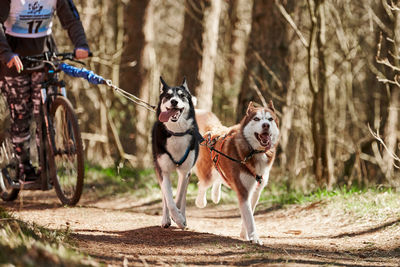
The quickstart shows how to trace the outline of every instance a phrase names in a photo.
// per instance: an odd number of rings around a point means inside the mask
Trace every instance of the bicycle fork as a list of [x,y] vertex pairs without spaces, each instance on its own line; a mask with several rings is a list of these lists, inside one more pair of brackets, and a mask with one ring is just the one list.
[[[51,126],[51,122],[49,118],[48,107],[47,108],[48,100],[47,91],[46,87],[41,89],[42,110],[42,114],[41,118],[44,119],[45,134],[46,136],[43,135],[43,122],[40,123],[41,127],[39,129],[39,133],[41,137],[42,145],[40,151],[40,155],[42,159],[41,161],[41,165],[44,170],[41,172],[42,190],[46,190],[50,189],[49,184],[48,176],[50,176],[50,179],[53,179],[53,170],[48,170],[47,167],[48,165],[46,161],[46,157],[53,156],[54,154],[53,147],[54,149],[54,142],[52,133],[50,132]],[[48,146],[46,151],[46,137]]]

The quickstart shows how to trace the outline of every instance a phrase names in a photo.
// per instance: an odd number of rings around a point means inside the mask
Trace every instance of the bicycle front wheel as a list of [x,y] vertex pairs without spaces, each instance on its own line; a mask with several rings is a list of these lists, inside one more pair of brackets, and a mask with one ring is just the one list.
[[5,201],[13,201],[17,198],[19,193],[19,189],[12,188],[11,184],[13,180],[17,180],[16,179],[18,168],[18,161],[15,156],[13,147],[10,139],[7,135],[0,143],[0,198]]
[[65,97],[58,96],[51,105],[50,110],[50,114],[53,131],[51,144],[53,145],[48,154],[50,158],[48,161],[50,174],[58,197],[64,205],[75,205],[79,200],[82,194],[84,178],[84,164],[83,149],[81,137],[77,119],[71,103]]

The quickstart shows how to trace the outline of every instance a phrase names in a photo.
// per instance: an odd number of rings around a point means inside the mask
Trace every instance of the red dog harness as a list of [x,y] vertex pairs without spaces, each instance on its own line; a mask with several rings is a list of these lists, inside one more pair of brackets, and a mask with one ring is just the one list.
[[[221,137],[217,135],[212,137],[210,133],[203,136],[203,142],[206,142],[205,146],[206,145],[210,152],[211,158],[213,162],[216,169],[225,180],[227,180],[219,165],[220,155],[224,156],[230,160],[241,164],[245,166],[248,171],[253,175],[258,183],[261,184],[263,177],[255,173],[252,169],[247,166],[247,162],[256,154],[265,153],[268,158],[272,158],[272,152],[270,151],[256,150],[252,149],[248,155],[242,160],[235,159],[221,152],[224,144],[227,139],[232,137],[232,134],[228,134]],[[221,140],[218,150],[216,147],[219,140]]]

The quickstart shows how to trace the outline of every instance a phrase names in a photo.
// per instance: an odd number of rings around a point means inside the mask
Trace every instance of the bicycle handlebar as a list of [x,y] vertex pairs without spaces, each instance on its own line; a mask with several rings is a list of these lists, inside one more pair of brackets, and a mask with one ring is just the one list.
[[[62,71],[69,76],[83,78],[93,84],[106,84],[106,80],[101,76],[96,74],[92,71],[84,68],[78,68],[67,64],[61,61],[68,60],[79,63],[85,65],[84,63],[74,58],[74,53],[69,52],[65,53],[45,52],[45,53],[38,55],[23,57],[22,60],[26,60],[35,63],[40,63],[37,65],[25,69],[29,72],[39,72],[44,69],[45,69],[45,65],[49,65],[53,70],[53,72],[57,72]],[[92,56],[92,53],[89,53],[89,56]]]
[[[21,61],[22,60],[33,62],[49,61],[53,62],[57,60],[60,61],[68,60],[79,63],[80,64],[85,65],[85,63],[75,58],[75,53],[71,52],[65,52],[61,53],[48,51],[41,54],[37,55],[21,57]],[[90,51],[89,53],[89,57],[92,57],[93,55]]]

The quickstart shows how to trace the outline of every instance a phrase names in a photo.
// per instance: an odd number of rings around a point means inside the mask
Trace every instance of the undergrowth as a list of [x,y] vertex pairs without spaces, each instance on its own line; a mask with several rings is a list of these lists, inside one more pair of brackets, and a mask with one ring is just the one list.
[[[361,218],[365,215],[371,214],[387,214],[388,208],[397,212],[400,206],[400,194],[391,188],[377,187],[338,186],[332,190],[322,189],[318,188],[312,191],[306,192],[300,190],[290,189],[282,183],[281,184],[270,182],[262,192],[259,203],[259,208],[267,209],[274,208],[282,208],[292,205],[305,205],[318,202],[324,203],[328,209],[340,209]],[[115,169],[111,168],[103,169],[96,167],[88,167],[87,169],[89,178],[86,186],[92,191],[95,192],[97,197],[115,197],[116,194],[122,194],[127,193],[135,197],[147,197],[160,198],[161,196],[159,185],[153,169],[137,170],[126,168]],[[193,205],[197,194],[197,177],[193,174],[190,179],[187,196],[187,205]],[[222,192],[220,204],[228,204],[237,202],[237,198],[234,191],[222,186]],[[176,190],[177,178],[175,173],[171,179],[174,190]],[[207,200],[211,199],[210,190],[207,191]],[[208,205],[214,205],[211,200]]]
[[370,191],[377,192],[375,193],[391,192],[391,188],[381,188],[377,189],[373,188],[360,188],[356,186],[348,187],[347,186],[337,187],[331,190],[318,188],[315,190],[308,192],[304,192],[299,190],[289,189],[284,185],[280,185],[272,183],[265,188],[265,192],[261,199],[265,201],[269,201],[274,204],[284,205],[297,204],[304,204],[304,203],[320,201],[329,199],[337,196],[346,198],[355,194],[361,194]]
[[322,213],[328,216],[332,214],[343,217],[349,222],[357,222],[363,224],[367,224],[373,222],[383,222],[387,220],[400,220],[400,193],[390,188],[378,187],[360,188],[355,186],[349,187],[344,186],[335,188],[334,190],[320,189],[306,193],[294,190],[288,190],[287,187],[270,184],[263,193],[257,209],[262,210],[290,207],[294,205],[305,207],[319,206]]
[[33,224],[27,223],[17,219],[0,207],[0,265],[8,266],[98,266],[98,264],[81,254],[72,249],[68,238],[69,232],[66,230],[52,230]]
[[94,193],[95,198],[102,198],[119,194],[129,193],[134,195],[136,197],[141,197],[152,194],[157,189],[158,185],[153,169],[138,170],[124,167],[125,168],[103,168],[96,166],[86,166],[86,170],[85,187],[90,193]]

